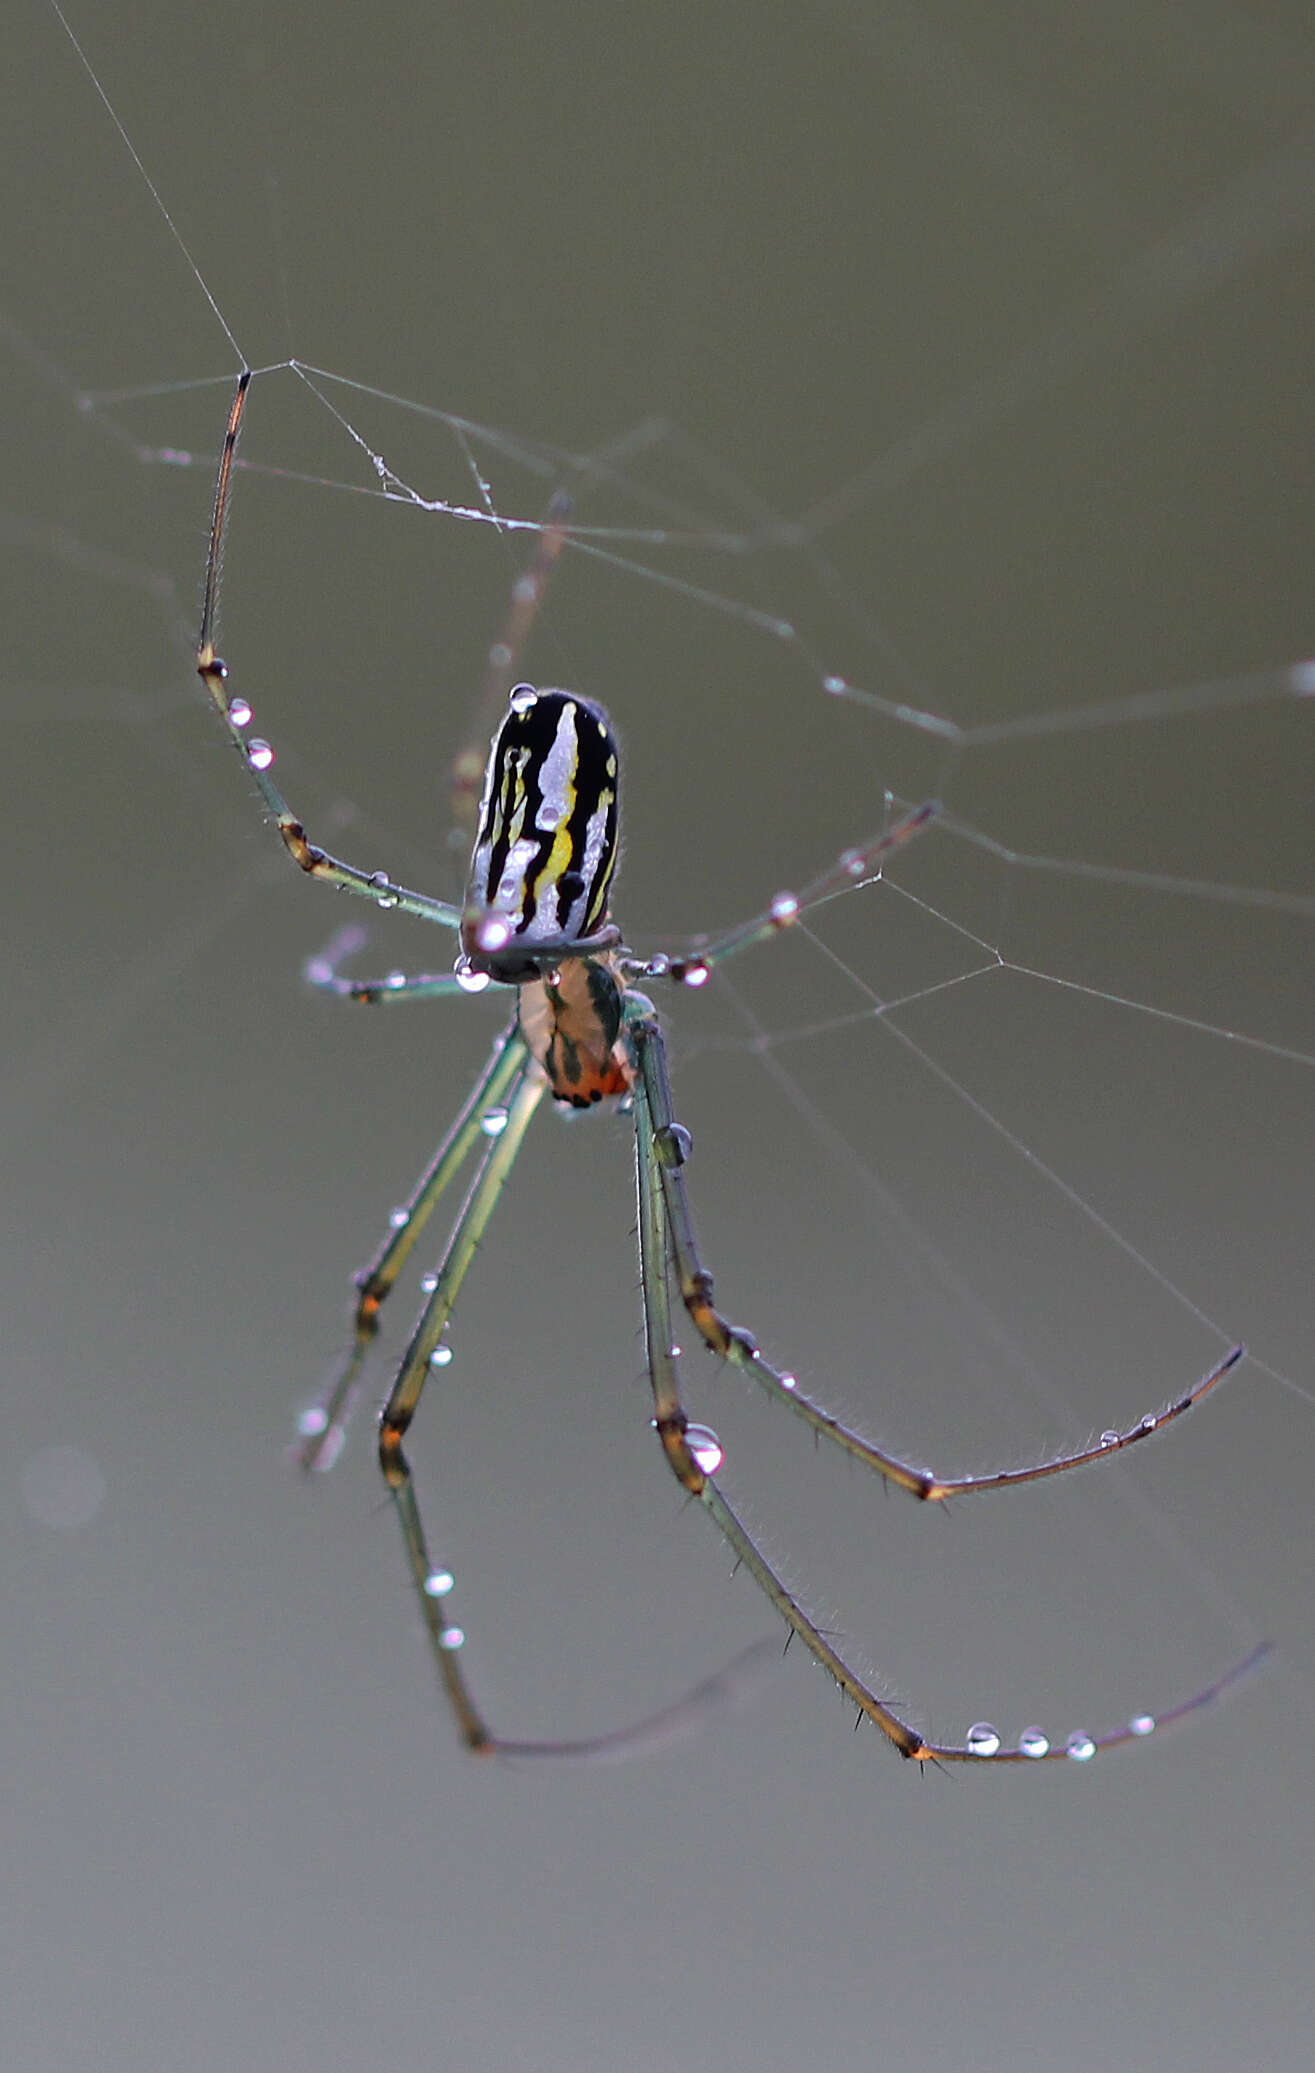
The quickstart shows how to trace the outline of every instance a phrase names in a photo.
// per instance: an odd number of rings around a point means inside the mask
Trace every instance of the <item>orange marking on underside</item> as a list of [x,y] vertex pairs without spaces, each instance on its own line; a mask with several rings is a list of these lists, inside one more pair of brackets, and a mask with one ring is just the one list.
[[587,1107],[628,1093],[634,1078],[619,1037],[620,989],[608,959],[565,959],[554,976],[525,985],[521,988],[520,1024],[530,1050],[546,1074],[554,1098],[575,1107]]

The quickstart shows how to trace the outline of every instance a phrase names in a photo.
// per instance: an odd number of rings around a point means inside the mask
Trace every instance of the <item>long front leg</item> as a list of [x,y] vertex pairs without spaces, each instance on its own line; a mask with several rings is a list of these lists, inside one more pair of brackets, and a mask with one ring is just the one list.
[[310,841],[303,826],[269,773],[276,756],[268,740],[248,733],[254,716],[246,699],[228,694],[228,669],[213,645],[218,582],[233,467],[250,378],[249,370],[240,377],[228,420],[217,477],[201,624],[196,657],[196,669],[232,744],[255,783],[294,862],[310,876],[346,892],[370,899],[378,906],[403,911],[454,929],[460,924],[460,910],[449,903],[394,885],[384,871],[369,872],[336,858]]

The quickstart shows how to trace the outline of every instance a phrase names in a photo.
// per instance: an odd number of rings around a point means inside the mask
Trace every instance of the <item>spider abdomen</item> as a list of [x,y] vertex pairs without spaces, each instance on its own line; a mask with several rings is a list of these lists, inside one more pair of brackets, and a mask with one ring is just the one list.
[[577,948],[600,948],[617,848],[618,750],[606,712],[578,694],[518,685],[511,693],[509,709],[490,750],[461,926],[462,949],[473,967],[502,982],[519,984],[538,977],[557,955]]

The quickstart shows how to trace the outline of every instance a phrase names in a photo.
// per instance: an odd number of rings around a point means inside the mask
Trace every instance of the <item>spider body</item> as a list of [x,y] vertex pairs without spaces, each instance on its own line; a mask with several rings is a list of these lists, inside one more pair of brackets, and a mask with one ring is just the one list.
[[[575,693],[516,685],[489,753],[464,902],[458,907],[336,858],[313,843],[270,774],[274,749],[249,733],[251,707],[231,694],[213,639],[215,597],[233,460],[250,377],[242,374],[230,413],[218,474],[196,668],[292,859],[309,877],[452,931],[461,947],[452,971],[357,980],[340,970],[364,938],[347,928],[305,970],[312,985],[333,997],[375,1004],[484,992],[492,982],[517,989],[517,1010],[370,1265],[357,1277],[352,1342],[329,1392],[301,1421],[301,1463],[326,1470],[337,1457],[379,1327],[379,1313],[437,1203],[467,1165],[474,1172],[379,1417],[379,1457],[442,1687],[466,1746],[482,1754],[606,1758],[645,1752],[738,1682],[735,1670],[705,1682],[683,1703],[624,1733],[580,1742],[512,1742],[493,1734],[475,1705],[459,1662],[465,1636],[446,1610],[454,1575],[431,1560],[403,1440],[429,1378],[448,1361],[447,1329],[454,1305],[542,1095],[578,1109],[623,1096],[633,1116],[643,1328],[655,1432],[680,1487],[703,1507],[771,1605],[853,1704],[904,1756],[922,1763],[1028,1763],[1054,1757],[1080,1762],[1202,1708],[1259,1662],[1263,1646],[1188,1700],[1094,1736],[1079,1730],[1058,1746],[1030,1727],[1009,1747],[991,1725],[978,1721],[960,1742],[928,1739],[877,1695],[792,1594],[718,1485],[721,1443],[684,1411],[672,1319],[672,1286],[699,1341],[824,1441],[925,1503],[1016,1487],[1116,1456],[1190,1411],[1243,1357],[1237,1346],[1163,1409],[1077,1450],[1014,1468],[948,1477],[906,1460],[845,1424],[762,1354],[752,1334],[722,1317],[696,1237],[684,1170],[692,1146],[674,1111],[661,1018],[635,980],[702,986],[724,960],[769,940],[817,904],[880,873],[885,860],[934,821],[934,803],[907,810],[803,886],[683,957],[639,960],[624,948],[608,909],[617,852],[619,753],[604,708]],[[554,500],[535,571],[518,586],[509,640],[494,647],[508,671],[545,574],[566,538],[564,505]],[[469,745],[454,764],[457,814],[473,797]]]
[[518,1021],[529,1050],[546,1075],[554,1100],[576,1109],[628,1093],[633,1078],[620,1038],[625,980],[616,952],[620,934],[608,921],[608,897],[618,849],[619,752],[605,709],[573,693],[518,684],[510,691],[508,710],[490,749],[459,934],[462,950],[459,970],[519,988]]

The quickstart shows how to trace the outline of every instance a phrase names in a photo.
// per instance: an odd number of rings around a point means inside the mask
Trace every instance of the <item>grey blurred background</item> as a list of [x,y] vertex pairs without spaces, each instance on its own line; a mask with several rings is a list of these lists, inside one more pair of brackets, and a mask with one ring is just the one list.
[[[1302,7],[858,5],[300,9],[294,21],[224,1],[69,17],[241,348],[255,365],[301,360],[509,435],[477,452],[498,510],[533,519],[563,471],[526,453],[618,451],[618,481],[575,479],[581,525],[692,527],[683,549],[610,543],[643,569],[567,555],[525,665],[607,700],[628,754],[620,919],[645,947],[735,919],[881,822],[883,793],[943,792],[953,815],[1014,850],[1095,864],[1093,875],[1028,871],[942,830],[873,889],[671,1010],[678,1104],[698,1143],[691,1184],[724,1304],[839,1408],[938,1467],[1015,1462],[1140,1415],[1245,1337],[1256,1360],[1164,1442],[1084,1478],[933,1517],[877,1490],[691,1355],[687,1394],[727,1441],[729,1483],[812,1606],[931,1730],[1101,1727],[1192,1690],[1268,1633],[1276,1668],[1186,1733],[1077,1768],[914,1777],[793,1651],[742,1712],[647,1767],[512,1773],[463,1760],[440,1708],[363,1430],[333,1478],[304,1487],[286,1465],[287,1434],[339,1346],[347,1287],[485,1051],[497,1012],[487,1000],[366,1017],[305,997],[298,965],[345,915],[285,866],[188,674],[215,452],[237,359],[50,9],[21,9],[3,82],[5,1079],[4,1499],[10,2066],[723,2070],[815,2066],[1295,2068],[1309,2063],[1311,1891],[1310,863],[1310,706],[1279,695],[1282,669],[1313,649],[1309,465],[1315,37]],[[701,1518],[684,1515],[645,1423],[625,1120],[544,1118],[473,1279],[415,1449],[436,1541],[457,1572],[473,1686],[504,1735],[591,1733],[659,1705],[773,1623]],[[443,778],[522,548],[489,530],[321,484],[377,488],[367,457],[287,371],[256,379],[225,575],[223,649],[309,822],[362,863],[446,891]],[[477,501],[449,426],[338,386],[335,407],[425,497]],[[1039,717],[963,755],[820,686],[827,671],[973,726]],[[1119,1234],[1123,1249],[866,1010],[936,985],[899,1027]],[[1080,706],[1174,688],[1189,695],[1091,732],[1050,727]],[[379,916],[373,963],[437,963],[446,946]],[[797,536],[734,557],[706,537],[812,513]],[[653,575],[793,620],[789,641]],[[1164,877],[1261,890],[1261,901],[1167,892]],[[976,937],[1018,966],[945,985],[984,961]],[[137,446],[198,456],[196,466],[138,465]],[[1254,698],[1202,688],[1255,672]]]

